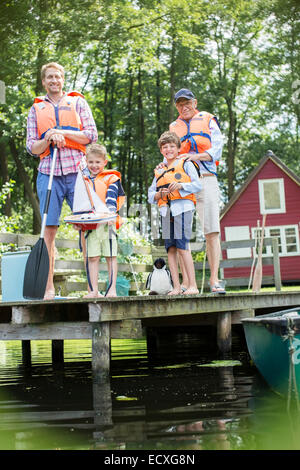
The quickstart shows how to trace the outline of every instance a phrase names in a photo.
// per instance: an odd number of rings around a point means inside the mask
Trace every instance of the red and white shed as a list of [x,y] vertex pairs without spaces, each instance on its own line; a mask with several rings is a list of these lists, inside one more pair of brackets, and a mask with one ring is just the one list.
[[[265,237],[277,237],[279,242],[279,249],[281,276],[283,282],[300,282],[300,248],[299,237],[300,215],[300,178],[293,172],[277,157],[270,150],[252,172],[244,183],[222,210],[220,219],[221,223],[221,241],[255,239],[258,220],[261,227],[263,214],[266,214]],[[225,250],[222,258],[238,258],[253,256],[250,248]],[[224,277],[246,277],[250,275],[250,268],[224,268]],[[265,266],[263,275],[272,275],[272,266]],[[265,257],[270,253],[271,247],[266,247]]]

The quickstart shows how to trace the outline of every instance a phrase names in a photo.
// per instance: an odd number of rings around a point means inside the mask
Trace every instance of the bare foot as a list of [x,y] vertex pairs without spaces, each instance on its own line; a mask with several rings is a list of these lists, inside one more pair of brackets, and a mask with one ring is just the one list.
[[173,289],[172,291],[168,292],[168,295],[180,295],[182,293],[181,288],[177,289]]
[[183,295],[188,295],[199,294],[199,290],[197,288],[193,288],[192,287],[188,288],[185,292],[184,290]]
[[117,297],[117,295],[116,291],[108,291],[108,294],[107,292],[106,297]]
[[82,298],[99,298],[104,296],[98,292],[92,291],[90,292]]
[[49,290],[45,292],[43,300],[53,300],[55,297],[55,291],[53,290]]

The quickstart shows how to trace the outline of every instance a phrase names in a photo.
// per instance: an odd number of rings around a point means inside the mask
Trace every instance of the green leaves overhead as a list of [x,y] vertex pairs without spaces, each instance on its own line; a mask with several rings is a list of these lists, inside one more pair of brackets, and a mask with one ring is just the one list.
[[[12,209],[17,211],[24,207],[24,199],[28,200],[27,210],[31,212],[34,198],[37,160],[27,154],[25,144],[27,114],[35,95],[43,92],[39,71],[43,64],[54,60],[62,64],[66,71],[66,89],[75,89],[84,93],[93,111],[99,133],[99,141],[105,143],[112,158],[112,166],[121,169],[129,206],[134,202],[145,202],[154,167],[161,157],[157,148],[157,138],[177,115],[173,102],[174,91],[182,87],[192,88],[198,99],[198,107],[218,115],[225,138],[223,164],[219,168],[220,179],[225,200],[230,197],[269,147],[295,171],[300,170],[299,157],[299,121],[300,39],[299,4],[294,0],[147,0],[65,0],[6,0],[0,3],[1,79],[6,85],[6,104],[0,106],[0,129],[1,159],[5,159],[9,175],[17,182],[11,195]],[[16,150],[25,171],[20,177],[11,148]],[[0,185],[5,185],[8,175],[0,174]],[[24,192],[24,177],[31,183]],[[28,187],[32,188],[33,195],[28,196]]]

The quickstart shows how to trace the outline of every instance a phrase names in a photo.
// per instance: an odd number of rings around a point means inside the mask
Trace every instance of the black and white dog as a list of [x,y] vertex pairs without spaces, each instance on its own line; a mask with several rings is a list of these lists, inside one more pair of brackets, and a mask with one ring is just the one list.
[[146,283],[146,289],[150,289],[149,295],[163,295],[167,294],[173,289],[173,285],[171,275],[169,270],[167,269],[165,261],[163,258],[157,258],[154,263],[154,268],[152,272],[148,276]]

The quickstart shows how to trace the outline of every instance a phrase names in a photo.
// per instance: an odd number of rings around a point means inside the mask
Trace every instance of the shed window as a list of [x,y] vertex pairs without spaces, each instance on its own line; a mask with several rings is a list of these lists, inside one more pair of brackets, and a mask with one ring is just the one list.
[[[300,254],[299,237],[298,225],[288,225],[290,226],[265,227],[265,237],[275,237],[278,239],[279,253],[280,256],[291,256]],[[263,255],[269,256],[273,247],[269,246],[264,248]],[[253,228],[251,230],[252,238],[256,237],[256,231],[262,229]]]
[[279,178],[277,179],[266,179],[258,181],[259,187],[259,192],[260,210],[261,214],[267,214],[284,213],[286,212],[285,203],[284,178]]

